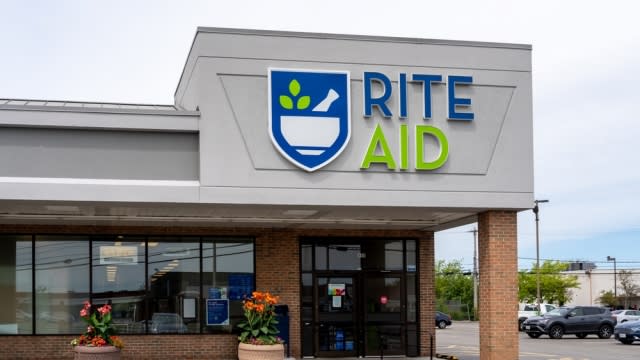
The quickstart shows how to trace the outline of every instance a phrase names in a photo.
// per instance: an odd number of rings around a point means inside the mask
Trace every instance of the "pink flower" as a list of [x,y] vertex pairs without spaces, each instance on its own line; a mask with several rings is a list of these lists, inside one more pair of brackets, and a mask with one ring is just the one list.
[[85,317],[88,316],[88,310],[86,308],[82,308],[84,309],[81,309],[80,314],[81,317]]
[[89,310],[91,306],[90,302],[88,301],[84,301],[84,309]]
[[93,332],[93,328],[92,326],[88,326],[87,329],[87,333],[91,333]]
[[111,311],[111,306],[109,305],[105,305],[102,307],[98,308],[98,312],[103,316]]

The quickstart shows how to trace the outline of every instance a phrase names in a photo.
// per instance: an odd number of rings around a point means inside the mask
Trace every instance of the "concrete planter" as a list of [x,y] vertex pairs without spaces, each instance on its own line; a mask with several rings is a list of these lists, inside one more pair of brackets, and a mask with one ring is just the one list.
[[266,345],[254,345],[250,344],[240,343],[238,347],[238,360],[284,360],[284,347],[282,344]]
[[74,360],[120,360],[121,356],[121,352],[120,349],[114,346],[91,347],[89,346],[74,346]]

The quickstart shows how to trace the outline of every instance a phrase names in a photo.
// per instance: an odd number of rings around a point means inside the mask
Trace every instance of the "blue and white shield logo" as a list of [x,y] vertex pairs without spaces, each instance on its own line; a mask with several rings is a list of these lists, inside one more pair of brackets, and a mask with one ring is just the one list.
[[297,166],[309,172],[315,171],[333,161],[345,148],[350,138],[351,129],[350,118],[350,73],[345,71],[329,71],[274,69],[269,69],[269,131],[273,144],[283,156]]

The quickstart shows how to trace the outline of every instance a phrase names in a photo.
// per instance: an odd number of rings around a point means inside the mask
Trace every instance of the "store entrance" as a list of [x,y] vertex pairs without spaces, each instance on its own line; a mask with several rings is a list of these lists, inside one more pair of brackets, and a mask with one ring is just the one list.
[[417,334],[415,320],[415,265],[409,266],[409,274],[406,270],[407,255],[406,242],[401,240],[379,240],[355,241],[351,239],[336,240],[316,239],[302,242],[303,272],[302,276],[303,288],[302,318],[303,322],[303,355],[321,357],[348,357],[388,355],[412,355],[415,349],[408,349],[415,341]]

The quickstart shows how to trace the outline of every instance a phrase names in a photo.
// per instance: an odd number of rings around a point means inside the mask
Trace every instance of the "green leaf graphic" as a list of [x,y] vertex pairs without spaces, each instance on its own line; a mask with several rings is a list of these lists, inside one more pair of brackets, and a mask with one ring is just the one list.
[[283,108],[288,109],[288,110],[293,109],[293,102],[291,98],[285,95],[281,95],[279,98],[280,104]]
[[294,79],[290,82],[289,86],[289,90],[290,92],[294,97],[298,95],[300,91],[300,86],[299,82],[295,79]]
[[310,104],[310,100],[311,101],[309,96],[303,96],[299,98],[297,102],[297,109],[302,110],[306,109]]

